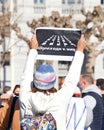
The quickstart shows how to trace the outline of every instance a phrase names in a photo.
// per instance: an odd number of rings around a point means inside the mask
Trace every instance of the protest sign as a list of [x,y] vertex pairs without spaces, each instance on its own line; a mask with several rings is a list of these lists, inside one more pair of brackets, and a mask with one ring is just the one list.
[[55,60],[68,61],[72,61],[72,59],[75,53],[77,43],[81,35],[81,31],[80,29],[68,28],[62,28],[46,27],[39,27],[38,29],[37,27],[35,31],[36,35],[39,45],[38,51],[38,55],[37,59],[46,60]]

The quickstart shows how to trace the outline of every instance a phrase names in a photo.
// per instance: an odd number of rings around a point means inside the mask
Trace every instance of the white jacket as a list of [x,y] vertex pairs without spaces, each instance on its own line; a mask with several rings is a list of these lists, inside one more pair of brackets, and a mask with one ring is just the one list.
[[78,51],[76,51],[72,64],[69,70],[68,74],[65,79],[65,81],[61,89],[56,93],[50,95],[46,95],[40,92],[36,92],[36,93],[31,92],[31,81],[33,81],[34,64],[36,61],[37,52],[35,49],[31,49],[29,54],[28,57],[27,61],[23,75],[21,79],[20,97],[21,113],[23,118],[25,112],[25,114],[29,114],[31,115],[35,113],[48,112],[50,112],[56,120],[57,130],[66,130],[66,112],[68,104],[73,94],[79,80],[81,69],[84,57],[84,55],[82,52]]

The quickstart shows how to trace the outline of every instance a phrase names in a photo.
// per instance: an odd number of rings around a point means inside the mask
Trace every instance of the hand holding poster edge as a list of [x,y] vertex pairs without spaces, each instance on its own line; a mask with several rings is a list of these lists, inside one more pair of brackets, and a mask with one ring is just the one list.
[[36,35],[39,45],[38,51],[38,55],[37,59],[46,60],[55,60],[68,61],[72,61],[73,57],[75,53],[77,43],[81,35],[81,29],[71,28],[63,28],[47,27],[38,27],[40,28],[36,28],[35,31]]

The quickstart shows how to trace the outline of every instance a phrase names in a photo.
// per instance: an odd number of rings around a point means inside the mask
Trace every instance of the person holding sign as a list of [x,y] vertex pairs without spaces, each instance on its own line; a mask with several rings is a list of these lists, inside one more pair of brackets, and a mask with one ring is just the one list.
[[[29,47],[30,45],[30,50],[25,68],[23,74],[21,78],[20,98],[21,114],[21,125],[22,129],[26,129],[28,126],[27,130],[31,130],[35,129],[35,130],[39,129],[60,130],[66,130],[66,113],[69,102],[76,88],[80,76],[82,64],[83,64],[84,54],[83,52],[86,46],[86,42],[84,37],[82,34],[77,44],[75,55],[69,70],[68,74],[65,79],[61,89],[57,91],[54,87],[54,86],[56,79],[56,75],[52,66],[48,64],[44,64],[40,65],[36,68],[34,73],[34,64],[36,60],[38,53],[37,48],[38,50],[38,43],[36,37],[37,36],[33,36],[30,42]],[[35,122],[33,126],[32,121],[29,126],[29,121],[31,120],[34,115],[35,119],[34,117]],[[46,119],[46,123],[39,120],[45,119],[45,117],[49,117],[50,121]],[[27,116],[29,120],[26,120]],[[41,119],[39,117],[40,114]],[[37,121],[35,120],[38,119]]]

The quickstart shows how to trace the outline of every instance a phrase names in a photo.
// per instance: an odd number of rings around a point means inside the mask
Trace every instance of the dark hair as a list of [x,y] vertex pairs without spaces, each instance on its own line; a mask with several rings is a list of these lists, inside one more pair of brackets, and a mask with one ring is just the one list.
[[15,90],[18,88],[20,88],[20,85],[18,84],[16,85],[15,86],[13,90],[13,93],[15,93]]
[[104,90],[104,79],[102,78],[100,78],[96,80],[96,85],[102,90]]
[[11,87],[9,86],[5,86],[3,90],[3,93],[5,93],[9,91],[10,89],[11,91]]

